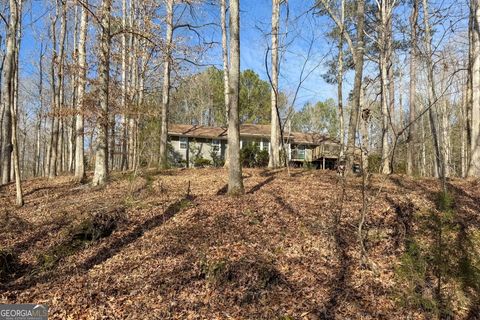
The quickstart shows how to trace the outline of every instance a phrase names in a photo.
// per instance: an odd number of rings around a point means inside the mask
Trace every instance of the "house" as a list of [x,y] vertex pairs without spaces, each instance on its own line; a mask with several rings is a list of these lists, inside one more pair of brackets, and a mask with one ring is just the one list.
[[[187,162],[187,166],[191,165],[193,157],[211,160],[216,155],[220,158],[224,159],[228,148],[227,137],[227,128],[221,127],[211,127],[194,125],[176,124],[170,124],[168,132],[173,154],[177,161]],[[340,145],[338,141],[321,134],[316,133],[284,132],[284,144],[290,165],[299,166],[307,163],[317,168],[334,169],[336,166],[340,149]],[[240,144],[241,148],[247,144],[255,143],[262,150],[266,150],[270,152],[270,125],[246,124],[240,125]]]

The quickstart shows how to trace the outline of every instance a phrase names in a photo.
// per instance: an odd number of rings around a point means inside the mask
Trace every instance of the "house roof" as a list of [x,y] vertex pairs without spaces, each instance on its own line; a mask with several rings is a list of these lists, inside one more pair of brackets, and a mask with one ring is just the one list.
[[227,128],[217,127],[212,127],[192,125],[180,124],[169,124],[168,133],[171,135],[177,135],[193,137],[210,138],[225,138],[226,140],[227,134]]
[[[169,124],[169,134],[174,135],[203,138],[210,138],[227,139],[227,128],[221,127],[211,127],[194,125],[178,124]],[[291,132],[289,137],[287,133],[284,133],[284,137],[289,139],[295,143],[315,145],[319,145],[325,141],[336,142],[325,135],[317,133],[313,133]],[[270,138],[270,125],[248,124],[242,124],[240,127],[240,135],[243,136]]]
[[292,132],[292,139],[295,143],[306,144],[319,145],[327,141],[332,142],[336,142],[331,139],[327,136],[322,134],[316,133],[308,133],[296,132]]

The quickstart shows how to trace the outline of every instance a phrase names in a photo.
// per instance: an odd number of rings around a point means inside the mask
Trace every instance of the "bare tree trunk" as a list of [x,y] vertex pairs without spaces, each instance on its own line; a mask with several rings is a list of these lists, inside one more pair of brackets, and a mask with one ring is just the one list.
[[272,88],[271,93],[271,128],[270,147],[269,168],[275,168],[280,166],[280,120],[278,116],[278,76],[279,72],[278,68],[279,64],[278,58],[279,46],[279,42],[278,38],[279,30],[280,0],[272,0],[272,16],[271,20],[272,34],[271,63],[271,84]]
[[[16,195],[16,204],[19,206],[23,206],[23,194],[21,184],[21,179],[17,133],[18,87],[18,57],[20,28],[20,24],[22,5],[22,0],[9,0],[10,10],[10,16],[8,28],[7,44],[7,55],[12,54],[8,57],[6,71],[4,75],[5,84],[4,89],[4,105],[9,108],[11,116],[11,139],[13,155],[13,164],[15,177]],[[10,49],[13,52],[8,52]]]
[[122,64],[121,66],[122,78],[121,77],[122,84],[121,109],[122,107],[121,130],[122,128],[121,137],[121,161],[120,170],[126,170],[128,167],[127,137],[128,135],[127,112],[127,31],[126,33],[127,25],[127,0],[122,0],[122,27],[124,31],[122,35]]
[[60,133],[59,131],[58,153],[60,157],[57,167],[57,171],[65,171],[65,147],[64,143],[66,139],[64,139],[65,127],[65,117],[62,111],[65,105],[65,50],[67,27],[67,0],[60,0],[62,7],[62,14],[60,35],[59,60],[57,63],[58,67],[58,85],[57,89],[58,91],[57,106],[57,110],[59,110],[59,121]]
[[355,73],[353,93],[353,100],[348,133],[347,154],[347,170],[349,171],[352,169],[355,158],[354,156],[355,152],[355,145],[360,106],[360,101],[361,89],[363,78],[364,50],[364,32],[365,12],[364,14],[365,6],[365,0],[359,0],[355,2],[357,6],[356,16],[357,42],[355,50]]
[[379,21],[380,19],[379,28],[379,38],[378,42],[379,46],[379,61],[381,85],[381,104],[382,126],[382,130],[381,134],[382,138],[382,173],[387,174],[391,173],[390,168],[389,145],[389,141],[388,137],[390,124],[389,101],[388,83],[389,77],[388,65],[389,61],[389,38],[388,34],[389,20],[389,12],[388,14],[389,7],[387,4],[387,0],[380,0]]
[[370,109],[365,106],[365,93],[362,85],[361,98],[360,103],[362,111],[360,123],[361,144],[362,158],[362,170],[367,176],[369,172],[368,169],[369,163],[368,159],[369,155],[369,135],[368,128],[370,117]]
[[339,115],[340,142],[340,151],[339,158],[343,160],[345,151],[345,126],[344,119],[343,96],[343,49],[344,39],[345,7],[345,0],[341,0],[340,28],[339,42],[338,47],[337,75],[337,95]]
[[[54,178],[57,174],[59,149],[60,111],[61,106],[63,103],[63,74],[64,50],[66,34],[66,2],[59,0],[57,2],[57,15],[52,23],[53,54],[52,59],[52,102],[53,109],[52,116],[52,128],[50,148],[49,171],[49,178]],[[58,15],[59,3],[61,3],[62,11],[60,43],[59,44],[60,48],[59,55],[56,54],[56,38],[55,36],[56,32],[55,28]],[[58,74],[55,78],[55,64],[58,65]],[[58,87],[56,84],[56,80],[58,77]]]
[[409,121],[410,125],[408,134],[407,155],[407,175],[413,175],[414,169],[414,149],[417,141],[416,136],[416,125],[415,121],[416,115],[415,92],[416,88],[416,69],[417,47],[417,40],[418,6],[418,0],[413,0],[413,6],[410,18],[411,29],[410,50],[410,64],[409,95]]
[[[70,122],[68,128],[68,163],[67,170],[70,172],[74,172],[75,168],[75,159],[76,127],[76,116],[69,117]],[[79,24],[78,13],[79,7],[77,4],[74,11],[74,22],[73,45],[73,53],[72,58],[74,65],[78,67],[78,48],[77,41],[79,34]],[[78,71],[71,73],[71,104],[72,108],[78,109],[77,95],[78,81]]]
[[172,49],[173,27],[173,10],[174,0],[167,0],[166,33],[165,43],[166,49],[164,63],[163,83],[162,94],[162,106],[161,123],[160,146],[160,168],[168,168],[168,150],[167,146],[168,134],[168,112],[170,101],[170,78],[172,58]]
[[480,177],[480,25],[480,5],[478,1],[472,0],[470,6],[471,6],[472,24],[471,50],[472,54],[471,65],[471,83],[472,87],[471,106],[471,135],[470,158],[468,173],[468,177]]
[[12,162],[11,162],[13,147],[12,143],[13,127],[12,119],[13,99],[12,95],[14,83],[13,83],[15,63],[16,42],[18,18],[19,11],[18,13],[17,1],[13,0],[9,0],[10,10],[10,15],[7,32],[6,46],[5,61],[2,88],[3,98],[2,100],[4,113],[2,127],[2,135],[3,139],[2,144],[2,149],[0,153],[2,162],[2,184],[6,184],[11,181],[11,170]]
[[95,152],[95,167],[93,180],[92,182],[94,186],[103,185],[107,182],[108,176],[108,124],[109,120],[108,111],[109,95],[110,43],[110,28],[111,0],[103,0],[101,10],[101,33],[99,73],[99,94],[100,110],[98,118],[98,128]]
[[445,177],[445,172],[444,168],[445,164],[441,153],[438,139],[438,135],[436,127],[433,105],[437,103],[437,98],[435,90],[435,85],[433,73],[434,73],[434,68],[432,58],[432,43],[429,19],[428,4],[428,0],[423,0],[424,21],[425,29],[425,37],[426,55],[427,67],[428,89],[428,102],[429,111],[430,127],[432,132],[435,154],[435,162],[436,168],[434,176],[442,178],[443,181]]
[[461,167],[461,177],[465,179],[467,171],[466,152],[466,108],[467,108],[466,104],[466,100],[465,91],[462,89],[463,94],[462,95],[461,116],[461,149],[460,153]]
[[41,143],[42,131],[41,133],[43,115],[44,109],[43,86],[43,59],[44,55],[43,46],[43,41],[40,48],[39,65],[39,83],[38,87],[39,101],[40,105],[37,114],[37,120],[35,128],[36,137],[35,142],[34,159],[32,167],[33,176],[39,176],[40,171],[41,159]]
[[228,173],[228,194],[233,195],[239,195],[244,194],[244,190],[242,174],[242,169],[240,161],[240,143],[239,120],[239,93],[240,71],[240,29],[239,0],[231,0],[230,5],[230,45],[229,84],[229,97],[230,95],[229,114],[228,141],[229,162]]
[[[84,143],[84,101],[87,71],[86,60],[86,42],[88,23],[88,12],[83,6],[81,10],[81,15],[78,50],[78,65],[79,71],[77,87],[77,97],[76,101],[77,105],[77,111],[75,125],[76,132],[75,153],[75,178],[79,181],[83,181],[85,177]],[[84,0],[86,5],[88,6],[88,0]]]
[[228,58],[228,47],[227,40],[228,42],[227,29],[227,24],[226,13],[227,9],[226,4],[226,0],[221,0],[221,7],[220,5],[221,13],[221,19],[222,41],[222,56],[223,60],[224,82],[224,88],[225,114],[225,124],[228,125],[228,116],[229,112],[228,108],[229,104],[229,87]]
[[[136,108],[135,108],[137,96],[137,75],[138,71],[137,56],[137,37],[133,32],[130,36],[130,68],[130,84],[129,89],[131,101],[130,104],[130,115],[128,121],[128,166],[130,170],[135,170],[137,152],[136,145],[137,147],[136,138],[136,125],[138,116]],[[136,25],[136,13],[137,11],[136,0],[130,0],[130,28],[135,31]]]
[[424,177],[428,174],[425,173],[427,172],[426,169],[427,164],[426,163],[427,160],[426,155],[426,142],[425,123],[425,118],[422,114],[421,121],[421,126],[422,140],[422,144],[421,163],[421,173],[422,177]]
[[[450,177],[450,148],[449,125],[448,102],[448,94],[443,97],[440,106],[441,110],[440,125],[440,145],[442,154],[442,158],[444,162],[444,173],[445,177]],[[442,68],[441,89],[442,94],[447,90],[446,75],[446,66]]]

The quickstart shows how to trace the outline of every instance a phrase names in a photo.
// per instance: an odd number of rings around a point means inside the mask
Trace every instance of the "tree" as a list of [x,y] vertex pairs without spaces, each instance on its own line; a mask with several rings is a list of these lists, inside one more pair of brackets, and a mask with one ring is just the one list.
[[[17,135],[18,87],[18,73],[19,45],[21,30],[20,26],[22,7],[22,1],[9,0],[10,17],[8,23],[7,43],[3,81],[3,107],[5,112],[10,117],[9,121],[4,128],[10,132],[3,136],[11,139],[11,141],[4,141],[5,145],[8,149],[6,154],[4,154],[4,160],[6,156],[10,157],[12,152],[16,191],[16,204],[21,207],[24,203],[21,182],[21,177],[19,161],[19,155]],[[6,173],[10,174],[10,166],[7,171],[3,166],[2,183],[7,183],[10,177],[5,177]],[[4,161],[1,165],[5,166],[8,161]],[[10,165],[10,160],[7,164]]]
[[270,147],[269,168],[275,168],[280,166],[280,120],[278,106],[278,94],[279,90],[278,85],[278,75],[279,73],[278,68],[279,64],[278,60],[279,46],[279,41],[278,37],[279,33],[280,0],[272,0],[272,28],[271,35],[272,39],[271,58],[271,84],[272,88],[271,93],[271,128]]
[[[88,23],[88,13],[86,8],[82,6],[81,12],[80,33],[78,48],[78,63],[79,73],[77,86],[76,103],[77,103],[76,126],[75,161],[75,178],[81,182],[85,177],[84,142],[84,116],[83,116],[85,101],[85,92],[87,72],[86,59],[86,42]],[[84,5],[88,7],[88,0],[85,0]]]
[[16,42],[18,18],[17,1],[13,0],[9,0],[10,16],[8,23],[6,50],[4,60],[2,91],[3,91],[2,102],[3,119],[2,126],[2,139],[3,137],[1,154],[2,162],[2,184],[6,184],[10,181],[11,171],[11,155],[13,150],[12,141],[12,115],[13,101],[12,96],[15,61]]
[[228,174],[228,194],[233,195],[240,195],[244,193],[241,162],[240,161],[240,143],[239,120],[239,96],[240,66],[240,29],[239,0],[231,0],[230,5],[230,53],[229,76],[229,107],[228,146],[228,157],[229,161]]
[[348,132],[348,139],[346,152],[347,158],[347,167],[349,170],[353,167],[357,126],[361,105],[360,103],[361,97],[363,74],[364,54],[365,47],[364,44],[364,34],[365,12],[365,1],[362,0],[357,1],[356,19],[357,39],[357,43],[354,49],[354,59],[355,71],[353,93],[352,110],[350,116],[350,120]]
[[417,34],[418,12],[418,0],[413,0],[413,4],[410,19],[411,30],[410,43],[410,61],[409,100],[409,121],[411,124],[408,133],[407,158],[407,174],[412,176],[414,169],[414,151],[416,139],[416,126],[415,122],[416,112],[415,96],[416,84],[416,74],[417,42]]
[[429,19],[428,0],[423,0],[424,21],[425,33],[425,45],[426,49],[425,56],[426,54],[427,71],[428,93],[428,109],[430,124],[434,146],[435,154],[435,162],[436,167],[434,171],[434,175],[443,179],[445,178],[444,162],[440,150],[440,146],[439,144],[437,130],[433,108],[437,101],[437,96],[435,88],[434,73],[434,67],[432,59],[432,39]]
[[226,4],[226,0],[220,0],[221,4],[220,6],[221,14],[221,19],[222,41],[222,52],[223,68],[224,90],[225,115],[225,124],[228,124],[228,119],[229,109],[228,111],[229,103],[229,80],[228,67],[229,61],[228,56],[227,31],[227,27],[226,10],[227,12]]
[[108,114],[109,94],[110,51],[110,41],[111,43],[110,31],[111,0],[103,0],[101,8],[101,17],[100,32],[101,30],[99,69],[99,101],[100,107],[98,119],[98,129],[96,142],[95,167],[93,182],[93,186],[103,185],[107,182],[108,174],[108,128],[109,118]]
[[468,171],[468,176],[473,177],[480,177],[480,25],[480,6],[479,2],[475,0],[471,0],[470,4],[471,24],[471,32],[470,43],[472,56],[471,59],[471,70],[469,70],[471,78],[471,134],[470,159]]
[[166,24],[165,49],[165,53],[163,71],[162,103],[161,122],[160,145],[160,168],[168,168],[167,150],[168,130],[168,112],[170,101],[170,79],[172,56],[173,21],[173,10],[174,0],[167,0],[166,5]]
[[[50,151],[49,156],[49,178],[53,178],[57,175],[58,167],[62,164],[58,160],[60,154],[59,150],[62,143],[59,143],[60,131],[61,111],[64,101],[64,71],[65,47],[67,24],[67,8],[66,1],[62,0],[58,0],[56,8],[57,12],[55,17],[52,21],[52,33],[53,49],[51,71],[51,81],[53,102],[52,105],[53,110],[52,115],[52,127],[50,143],[49,147]],[[58,18],[60,6],[61,8],[61,19],[60,34],[59,51],[57,56],[56,31],[56,22]],[[55,65],[58,69],[55,76]]]
[[388,136],[390,124],[392,107],[389,111],[389,99],[393,102],[393,95],[391,91],[389,96],[389,85],[391,89],[394,81],[389,77],[392,67],[389,68],[391,56],[389,53],[391,50],[392,42],[390,28],[393,10],[393,5],[390,0],[381,0],[378,4],[378,12],[379,18],[378,31],[379,37],[378,41],[379,53],[379,62],[381,85],[381,103],[382,125],[382,173],[387,174],[391,173],[391,169],[389,153],[389,141]]
[[313,105],[309,103],[305,104],[300,111],[293,114],[292,119],[292,130],[297,131],[325,134],[334,139],[338,138],[341,134],[339,127],[339,120],[335,103],[333,99],[329,99],[325,101],[320,101]]

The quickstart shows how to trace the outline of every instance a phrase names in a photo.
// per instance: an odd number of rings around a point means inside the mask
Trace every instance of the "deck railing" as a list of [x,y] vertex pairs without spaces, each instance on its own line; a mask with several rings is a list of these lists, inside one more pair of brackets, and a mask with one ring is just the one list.
[[324,143],[314,148],[312,152],[312,160],[317,160],[321,158],[337,158],[339,154],[340,150],[340,146],[335,144],[326,144]]

